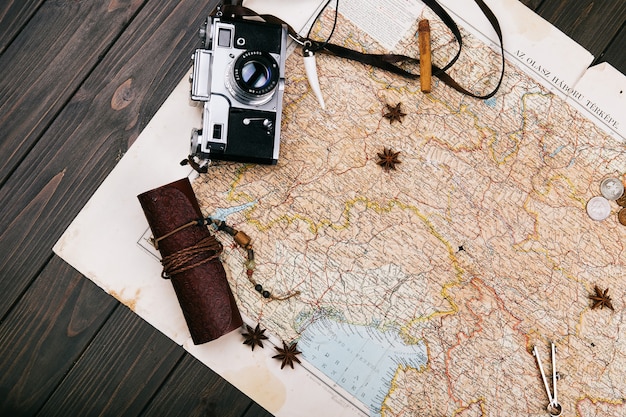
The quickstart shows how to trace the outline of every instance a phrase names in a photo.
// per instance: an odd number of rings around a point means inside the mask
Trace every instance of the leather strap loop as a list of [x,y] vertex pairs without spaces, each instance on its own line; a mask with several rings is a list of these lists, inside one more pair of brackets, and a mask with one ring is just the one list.
[[[359,52],[336,44],[315,41],[301,37],[292,27],[273,15],[258,14],[252,10],[241,5],[241,0],[236,0],[234,5],[225,5],[220,9],[225,20],[235,20],[245,17],[255,17],[260,18],[269,23],[286,25],[289,31],[290,36],[301,41],[310,43],[309,50],[323,53],[355,61],[381,69],[409,79],[419,79],[419,75],[404,69],[397,64],[404,63],[419,65],[419,59],[399,54],[371,54]],[[458,50],[454,57],[442,68],[432,65],[432,75],[438,78],[445,84],[461,93],[477,99],[487,99],[493,97],[499,89],[503,80],[505,69],[504,49],[502,32],[497,18],[483,0],[474,0],[481,10],[493,28],[499,38],[501,61],[501,69],[498,81],[493,90],[486,94],[477,94],[463,87],[445,72],[456,63],[460,56],[463,45],[462,35],[454,20],[436,0],[422,0],[442,21],[452,33],[459,46]]]

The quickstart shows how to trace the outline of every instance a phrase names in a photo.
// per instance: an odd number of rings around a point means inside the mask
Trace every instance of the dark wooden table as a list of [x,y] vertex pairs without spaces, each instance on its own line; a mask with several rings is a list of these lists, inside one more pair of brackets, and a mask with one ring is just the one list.
[[[0,2],[0,196],[2,215],[0,219],[0,415],[77,416],[165,415],[196,416],[267,416],[271,415],[53,254],[52,246],[130,146],[191,65],[189,57],[198,43],[197,29],[217,0],[121,0],[99,1],[61,0],[4,0]],[[599,62],[607,61],[626,74],[626,2],[622,0],[522,0],[526,4],[594,54]]]

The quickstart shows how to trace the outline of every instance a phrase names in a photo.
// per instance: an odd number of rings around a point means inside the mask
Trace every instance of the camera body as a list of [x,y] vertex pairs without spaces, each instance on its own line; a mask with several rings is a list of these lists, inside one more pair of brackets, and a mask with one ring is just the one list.
[[249,20],[229,20],[218,15],[209,17],[200,32],[206,48],[196,50],[193,57],[193,72],[191,78],[191,100],[203,103],[202,130],[193,129],[191,140],[191,155],[201,160],[221,160],[267,164],[276,164],[279,156],[282,105],[285,77],[285,63],[288,32],[286,26]]

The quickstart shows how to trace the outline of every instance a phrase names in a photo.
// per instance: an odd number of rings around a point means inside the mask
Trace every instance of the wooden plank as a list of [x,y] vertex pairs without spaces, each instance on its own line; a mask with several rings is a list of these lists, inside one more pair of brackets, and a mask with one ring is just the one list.
[[39,411],[37,415],[48,417],[59,416],[96,416],[100,415],[119,416],[137,416],[162,384],[184,353],[183,349],[123,305],[119,305],[104,326],[49,399]]
[[[3,203],[3,214],[0,218],[0,298],[0,318],[24,291],[50,256],[50,249],[164,101],[189,69],[191,53],[198,44],[197,30],[217,0],[207,0],[188,2],[149,1],[61,112],[23,162],[0,189],[0,199]],[[20,79],[15,83],[28,84],[28,80]],[[188,132],[181,132],[181,137],[187,139]],[[46,83],[55,84],[54,80],[48,79]]]
[[251,406],[242,417],[273,417],[273,415],[256,403],[253,403]]
[[33,15],[44,0],[13,0],[0,2],[0,54],[2,54],[7,47],[17,35]]
[[58,257],[53,257],[37,281],[0,325],[0,416],[34,415],[54,390],[118,303],[90,281],[87,280]]
[[520,2],[527,6],[529,8],[533,10],[535,10],[540,6],[543,1],[544,0],[520,0]]
[[598,60],[600,62],[608,62],[623,74],[626,74],[626,55],[625,51],[626,43],[626,25],[625,23],[618,34]]
[[606,47],[619,31],[626,19],[626,2],[622,0],[605,0],[596,2],[585,0],[563,0],[559,1],[544,1],[536,12],[580,44],[596,57],[600,56]]
[[44,130],[96,65],[99,59],[115,40],[145,0],[135,0],[120,2],[84,2],[46,1],[0,57],[0,121],[4,140],[0,142],[0,185],[4,182],[40,137]]
[[253,404],[250,399],[211,370],[187,353],[181,362],[159,392],[143,412],[141,416],[150,417],[157,416],[172,417],[176,416],[185,417],[219,416],[224,417],[239,417]]

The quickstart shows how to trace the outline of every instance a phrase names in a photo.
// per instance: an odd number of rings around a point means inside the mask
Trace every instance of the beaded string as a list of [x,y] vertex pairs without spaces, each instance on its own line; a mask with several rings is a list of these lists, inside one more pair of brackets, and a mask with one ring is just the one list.
[[[188,227],[196,225],[201,226],[212,225],[217,231],[223,231],[233,237],[233,240],[245,251],[247,258],[244,263],[247,278],[254,287],[264,298],[279,301],[291,298],[300,294],[300,291],[295,291],[282,296],[275,296],[269,291],[263,288],[261,284],[257,283],[253,276],[256,265],[251,239],[248,235],[229,226],[223,221],[207,217],[193,220],[158,238],[153,239],[153,244],[157,250],[160,241]],[[214,259],[218,257],[222,251],[222,246],[213,235],[202,240],[195,245],[182,250],[163,258],[162,263],[164,267],[162,275],[165,278],[171,275],[182,272]],[[215,250],[214,255],[193,264],[188,264],[193,257],[206,250]]]
[[251,239],[248,235],[229,226],[221,220],[208,218],[204,221],[211,222],[216,226],[217,230],[223,231],[232,236],[234,241],[243,249],[246,250],[247,258],[243,265],[246,267],[246,276],[257,292],[259,292],[264,298],[279,301],[286,300],[300,294],[300,291],[295,291],[282,296],[277,296],[272,294],[267,290],[253,278],[254,271],[256,267],[254,252],[251,243]]

